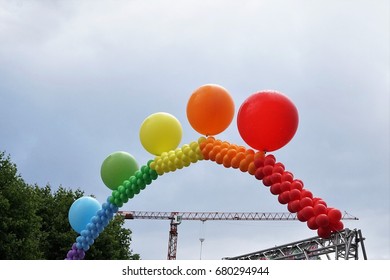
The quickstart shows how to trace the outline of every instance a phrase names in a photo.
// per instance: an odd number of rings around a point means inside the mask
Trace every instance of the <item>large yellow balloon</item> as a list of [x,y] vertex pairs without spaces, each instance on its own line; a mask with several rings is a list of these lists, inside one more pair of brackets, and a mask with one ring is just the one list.
[[150,153],[158,156],[165,152],[176,149],[180,143],[182,138],[182,127],[180,122],[172,115],[168,113],[163,112],[159,112],[151,115],[146,118],[141,125],[139,134],[141,143],[146,150]]

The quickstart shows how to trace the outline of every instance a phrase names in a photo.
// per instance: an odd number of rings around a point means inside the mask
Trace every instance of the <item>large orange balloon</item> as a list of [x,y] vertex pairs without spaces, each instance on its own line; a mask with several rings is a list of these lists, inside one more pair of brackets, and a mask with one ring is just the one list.
[[284,146],[293,138],[298,126],[298,112],[295,106],[289,98],[280,92],[272,91],[261,91],[250,96],[240,107],[237,118],[237,123],[239,132],[244,141],[250,146],[255,149],[268,152],[277,150]]
[[207,84],[200,87],[193,92],[187,104],[187,117],[190,124],[198,133],[209,136],[212,135],[216,135],[224,131],[230,124],[234,116],[234,102],[228,91],[221,86],[213,84]]

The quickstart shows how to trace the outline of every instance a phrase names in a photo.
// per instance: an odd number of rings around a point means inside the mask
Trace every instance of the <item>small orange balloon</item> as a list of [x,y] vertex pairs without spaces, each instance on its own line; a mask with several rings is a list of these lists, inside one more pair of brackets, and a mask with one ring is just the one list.
[[233,119],[235,107],[234,102],[228,91],[221,86],[213,84],[207,84],[200,87],[193,92],[187,104],[186,112],[188,121],[194,130],[203,135],[216,135],[224,131],[229,126]]

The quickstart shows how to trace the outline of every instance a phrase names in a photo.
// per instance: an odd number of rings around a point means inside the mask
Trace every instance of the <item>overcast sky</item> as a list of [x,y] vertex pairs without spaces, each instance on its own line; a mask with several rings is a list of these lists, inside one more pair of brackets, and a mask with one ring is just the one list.
[[[386,0],[344,1],[249,1],[169,1],[47,1],[0,0],[0,150],[9,153],[26,183],[83,190],[87,194],[94,194],[102,204],[111,193],[100,178],[100,165],[110,153],[120,150],[130,152],[141,166],[154,157],[144,150],[139,140],[139,128],[145,118],[154,112],[169,112],[181,122],[183,129],[182,145],[198,139],[200,135],[192,129],[186,117],[186,106],[191,93],[200,86],[209,83],[222,85],[232,94],[237,112],[241,104],[253,93],[266,89],[278,90],[290,97],[299,111],[299,126],[294,138],[283,148],[272,153],[316,196],[321,197],[330,205],[357,217],[360,221],[345,221],[345,227],[362,229],[368,257],[372,259],[390,259],[389,106],[389,4]],[[132,200],[123,206],[121,210],[164,211],[219,211],[286,212],[286,208],[258,181],[248,174],[207,161],[202,161],[185,169],[163,175]],[[300,221],[288,222],[204,222],[184,221],[179,227],[177,259],[198,259],[200,255],[200,237],[205,237],[202,259],[215,259],[247,253],[311,237],[316,234]],[[169,221],[136,220],[125,223],[133,232],[132,250],[144,259],[167,259]],[[235,117],[228,129],[216,137],[248,147],[239,135]]]

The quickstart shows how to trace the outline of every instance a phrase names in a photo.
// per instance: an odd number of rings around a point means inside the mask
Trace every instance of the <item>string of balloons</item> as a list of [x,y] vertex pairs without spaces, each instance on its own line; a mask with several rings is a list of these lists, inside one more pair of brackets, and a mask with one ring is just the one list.
[[298,220],[305,223],[309,229],[316,231],[319,237],[329,238],[331,234],[344,228],[341,211],[328,205],[322,198],[316,197],[304,185],[303,181],[294,177],[293,173],[286,170],[284,164],[276,161],[275,157],[271,152],[281,148],[291,141],[297,130],[299,120],[297,108],[287,96],[277,91],[260,91],[249,96],[240,107],[237,116],[237,125],[240,136],[250,148],[229,143],[215,138],[215,136],[224,131],[232,122],[235,111],[234,102],[230,94],[224,87],[214,84],[207,84],[198,88],[191,94],[186,107],[187,118],[193,129],[201,135],[198,140],[179,147],[182,137],[182,125],[172,114],[164,112],[155,113],[147,117],[141,125],[139,134],[142,147],[156,157],[140,167],[132,155],[123,151],[118,151],[111,154],[101,164],[101,180],[113,192],[102,205],[94,198],[86,196],[77,199],[70,207],[68,217],[71,226],[79,235],[67,254],[66,259],[79,260],[84,258],[86,252],[113,218],[118,209],[143,190],[160,176],[189,166],[201,160],[209,160],[228,168],[238,169],[242,172],[248,173],[267,187],[272,195],[276,196],[279,203],[287,206],[287,210],[297,214]]

